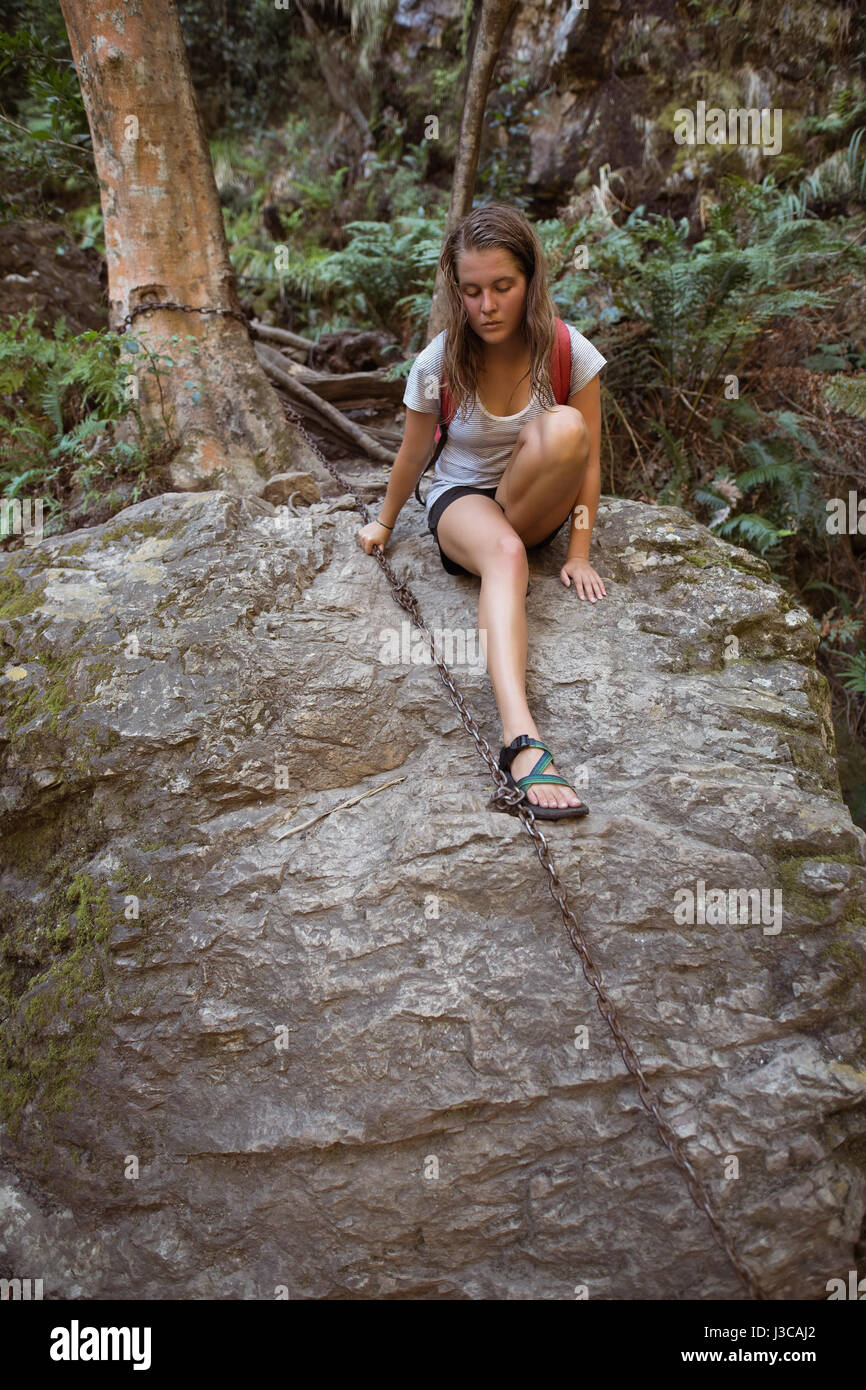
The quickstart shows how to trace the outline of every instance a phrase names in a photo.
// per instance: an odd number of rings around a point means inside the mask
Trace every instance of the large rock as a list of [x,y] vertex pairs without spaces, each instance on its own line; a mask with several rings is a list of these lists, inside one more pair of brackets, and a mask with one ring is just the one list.
[[[131,506],[107,524],[19,549],[7,562],[0,611],[4,656],[2,1057],[0,1079],[6,1125],[0,1191],[8,1275],[43,1278],[49,1298],[272,1298],[282,1285],[292,1297],[571,1298],[579,1284],[595,1299],[736,1299],[746,1295],[656,1132],[594,1003],[530,840],[517,820],[487,808],[492,783],[434,668],[388,646],[406,620],[377,564],[356,542],[360,521],[346,496],[287,510],[215,492],[167,495]],[[824,1299],[827,1279],[848,1276],[865,1209],[864,842],[840,797],[825,684],[814,668],[815,628],[751,556],[717,540],[678,510],[604,501],[593,542],[609,598],[590,607],[557,579],[566,540],[533,555],[528,686],[534,715],[563,772],[584,784],[590,817],[542,827],[626,1031],[743,1257],[774,1298]],[[428,624],[474,635],[478,581],[447,576],[411,499],[388,553],[418,593]],[[782,919],[744,914],[684,923],[682,905],[698,886],[782,893]],[[455,675],[494,750],[500,734],[488,676],[469,661]]]

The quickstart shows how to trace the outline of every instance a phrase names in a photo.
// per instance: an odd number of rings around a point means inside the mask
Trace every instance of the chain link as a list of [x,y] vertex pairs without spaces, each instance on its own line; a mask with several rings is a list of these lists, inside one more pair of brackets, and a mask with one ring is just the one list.
[[235,317],[245,326],[251,339],[255,339],[256,335],[248,319],[242,312],[231,309],[212,307],[193,306],[170,301],[164,301],[155,303],[148,302],[140,304],[130,311],[121,322],[116,331],[120,332],[126,327],[130,325],[134,318],[143,313],[166,309],[179,310],[189,313],[193,312]]
[[[708,1221],[712,1232],[752,1299],[759,1301],[769,1298],[740,1257],[714,1209],[710,1196],[685,1152],[678,1137],[661,1112],[660,1100],[647,1082],[640,1062],[624,1033],[600,972],[594,962],[576,917],[568,901],[567,891],[556,872],[546,841],[521,790],[510,786],[466,705],[447,665],[437,654],[434,637],[422,617],[418,601],[406,583],[399,578],[379,545],[374,545],[372,552],[388,579],[396,602],[408,613],[415,625],[428,636],[432,658],[466,729],[491,773],[498,790],[487,805],[517,815],[535,845],[538,858],[549,875],[549,890],[560,909],[567,934],[581,961],[584,976],[595,992],[598,1009],[611,1031],[625,1066],[635,1079],[641,1100],[654,1119],[660,1136],[683,1175],[692,1200]],[[368,509],[349,484],[323,455],[293,408],[282,398],[283,407],[335,481],[354,498],[356,508],[368,524],[371,520]]]

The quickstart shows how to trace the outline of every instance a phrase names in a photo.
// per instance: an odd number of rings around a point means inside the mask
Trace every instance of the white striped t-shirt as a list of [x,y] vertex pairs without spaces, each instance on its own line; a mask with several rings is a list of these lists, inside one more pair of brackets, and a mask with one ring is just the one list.
[[[435,499],[449,488],[463,483],[493,488],[498,484],[523,425],[546,409],[534,392],[528,405],[514,415],[494,416],[487,411],[477,396],[468,415],[461,410],[448,426],[447,440],[437,461],[426,497],[425,510],[427,516]],[[417,356],[410,370],[402,402],[412,409],[426,413],[439,413],[439,386],[446,333],[443,329]],[[568,324],[572,348],[570,396],[585,387],[608,361],[576,328]]]

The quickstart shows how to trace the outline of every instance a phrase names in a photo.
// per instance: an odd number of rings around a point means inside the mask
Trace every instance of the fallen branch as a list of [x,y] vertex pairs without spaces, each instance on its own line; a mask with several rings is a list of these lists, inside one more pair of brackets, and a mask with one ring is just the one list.
[[308,821],[277,834],[273,838],[281,840],[304,830],[337,811],[355,804],[365,798],[406,779],[405,775],[378,785],[361,794],[320,813]]
[[257,336],[265,340],[276,342],[308,352],[316,345],[314,341],[284,329],[264,324],[252,319],[251,325]]
[[368,424],[365,427],[368,433],[381,444],[395,452],[398,450],[402,442],[402,435],[399,431],[383,426],[375,426]]
[[405,387],[405,381],[385,378],[377,371],[363,372],[344,372],[318,371],[278,352],[277,359],[294,379],[309,387],[321,398],[341,407],[382,409],[389,406],[400,407]]
[[370,457],[391,464],[393,460],[393,451],[385,447],[360,427],[302,383],[298,378],[285,370],[285,361],[276,350],[258,342],[255,346],[256,355],[270,378],[286,392],[297,404],[306,406],[308,412],[326,419],[341,435],[359,447]]

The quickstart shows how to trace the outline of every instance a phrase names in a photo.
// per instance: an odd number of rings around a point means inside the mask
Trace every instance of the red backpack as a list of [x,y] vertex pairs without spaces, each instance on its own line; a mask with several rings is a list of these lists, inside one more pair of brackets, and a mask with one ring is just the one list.
[[[571,369],[571,339],[567,324],[559,318],[555,318],[556,331],[550,366],[551,385],[557,404],[566,404],[570,393]],[[415,498],[424,506],[419,492],[421,479],[429,468],[436,462],[447,440],[447,429],[455,413],[455,404],[451,393],[443,377],[440,383],[440,421],[436,431],[434,451],[416,483]]]

